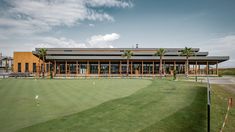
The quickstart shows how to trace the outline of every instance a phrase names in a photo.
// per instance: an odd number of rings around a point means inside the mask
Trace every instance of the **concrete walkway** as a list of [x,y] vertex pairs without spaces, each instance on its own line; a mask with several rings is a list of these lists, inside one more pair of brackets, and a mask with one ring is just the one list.
[[233,76],[226,76],[222,77],[210,77],[210,82],[211,84],[215,84],[219,85],[224,88],[224,90],[228,91],[235,94],[235,77]]
[[210,83],[213,84],[235,84],[235,77],[231,76],[225,76],[223,77],[210,77]]

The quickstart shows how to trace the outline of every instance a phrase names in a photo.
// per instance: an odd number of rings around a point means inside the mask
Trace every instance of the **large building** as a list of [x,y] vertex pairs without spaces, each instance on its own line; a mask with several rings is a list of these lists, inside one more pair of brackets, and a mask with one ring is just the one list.
[[[47,52],[45,66],[45,70],[47,75],[52,74],[56,77],[68,77],[91,76],[108,76],[112,77],[115,76],[117,77],[126,75],[127,71],[127,59],[122,56],[125,50],[130,50],[133,52],[133,56],[129,60],[129,76],[158,76],[159,74],[160,57],[154,55],[159,48],[47,48]],[[229,59],[229,56],[208,56],[208,52],[200,52],[198,48],[193,48],[195,55],[190,57],[189,58],[189,75],[194,76],[206,76],[204,75],[217,76],[218,74],[218,64]],[[43,70],[42,60],[37,59],[39,48],[37,48],[32,52],[14,52],[14,72],[28,72],[36,74]],[[186,57],[181,55],[181,51],[184,48],[165,48],[166,52],[163,58],[163,75],[172,75],[174,70],[179,74],[185,74],[186,68]]]

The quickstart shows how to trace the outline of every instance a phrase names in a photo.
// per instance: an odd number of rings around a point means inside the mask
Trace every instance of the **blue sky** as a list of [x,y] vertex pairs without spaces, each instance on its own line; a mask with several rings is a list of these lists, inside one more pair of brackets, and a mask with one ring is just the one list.
[[36,47],[111,47],[132,47],[137,43],[142,47],[186,47],[199,47],[203,51],[209,51],[211,55],[221,55],[230,56],[230,61],[221,64],[221,66],[231,67],[235,66],[235,1],[233,0],[120,0],[32,0],[0,0],[0,51],[5,55],[12,55],[14,51],[31,51]]

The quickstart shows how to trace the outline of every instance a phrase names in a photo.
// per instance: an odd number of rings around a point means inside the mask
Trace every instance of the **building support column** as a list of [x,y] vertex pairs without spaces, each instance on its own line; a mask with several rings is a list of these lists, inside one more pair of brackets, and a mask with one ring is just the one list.
[[56,60],[54,60],[54,77],[56,75],[57,67]]
[[153,60],[152,72],[152,73],[154,77],[154,64],[155,64]]
[[131,60],[131,66],[130,71],[131,69],[131,76],[132,74],[132,70],[133,62]]
[[49,62],[49,69],[48,67],[49,71],[48,70],[49,74],[50,76],[51,67],[50,69],[51,62]]
[[98,60],[98,77],[100,77],[100,60]]
[[71,64],[67,64],[68,66],[68,77],[70,77],[71,72],[70,65]]
[[207,60],[206,71],[207,76],[209,73],[209,65]]
[[87,75],[88,77],[89,75],[89,71],[90,69],[89,64],[89,60],[87,60],[87,73],[86,71]]
[[198,65],[196,60],[195,69],[195,75],[199,74],[198,73]]
[[46,66],[47,68],[46,67],[47,73],[47,77],[50,72],[50,62],[48,62]]
[[190,66],[190,62],[188,60],[188,68],[187,66],[188,70],[187,68],[188,76],[190,73],[190,69],[191,71]]
[[192,64],[192,68],[193,74],[195,74],[195,70],[194,72],[195,68],[195,66],[196,65]]
[[165,63],[167,62],[163,61],[163,65],[162,72],[165,77],[166,74],[166,64]]
[[58,64],[59,66],[59,76],[61,76],[60,73],[60,64]]
[[142,77],[143,75],[143,70],[144,72],[143,68],[144,66],[143,65],[143,60],[142,63]]
[[82,74],[81,73],[81,64],[78,63],[78,75]]
[[218,66],[218,62],[217,60],[216,67],[216,75],[218,76],[219,75]]
[[199,75],[201,75],[201,71],[200,64],[198,64]]
[[109,61],[109,78],[111,75],[111,61]]
[[174,71],[176,71],[176,61],[174,61]]
[[122,61],[120,61],[119,69],[120,75],[121,77],[122,71]]
[[76,78],[78,75],[78,61],[76,61]]
[[67,61],[65,61],[65,72],[67,78]]

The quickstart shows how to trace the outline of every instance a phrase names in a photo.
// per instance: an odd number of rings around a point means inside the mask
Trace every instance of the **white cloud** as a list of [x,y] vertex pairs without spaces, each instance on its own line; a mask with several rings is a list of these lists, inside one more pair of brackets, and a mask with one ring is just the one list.
[[110,46],[109,43],[110,42],[111,42],[120,38],[120,35],[116,33],[110,33],[112,34],[99,35],[95,35],[91,37],[88,41],[88,42],[91,46],[92,47],[101,46],[105,47],[109,47],[112,48],[111,44]]
[[[86,42],[81,42],[71,39],[63,37],[43,37],[33,36],[27,39],[27,42],[21,42],[20,40],[13,43],[11,42],[2,43],[0,46],[1,47],[0,52],[1,52],[5,55],[12,56],[12,53],[15,51],[31,51],[35,49],[36,48],[113,48],[114,46],[114,41],[120,38],[120,35],[116,33],[110,33],[112,34],[100,35],[95,35],[88,38]],[[98,39],[93,39],[95,38],[100,38]]]
[[[78,42],[71,39],[66,38],[62,37],[61,38],[49,37],[42,38],[40,37],[35,39],[36,43],[32,45],[35,47],[54,48],[112,48],[114,47],[112,43],[114,41],[120,38],[120,35],[116,33],[112,33],[110,34],[101,35],[97,35],[91,36],[88,40],[87,38],[87,42],[83,43]],[[33,44],[28,44],[31,45]]]
[[123,1],[117,0],[87,0],[87,3],[90,5],[95,7],[100,6],[105,6],[103,5],[110,7],[115,7],[113,6],[118,7],[123,7],[121,8],[129,7],[133,6],[131,2],[129,1],[130,2],[126,2],[122,0]]
[[105,12],[97,9],[103,7],[114,7],[123,8],[131,6],[131,2],[127,2],[118,0],[4,0],[9,5],[5,11],[0,13],[0,34],[7,31],[7,34],[31,34],[37,32],[43,32],[48,31],[52,28],[56,26],[72,26],[77,24],[84,20],[101,21],[114,21],[114,18]]
[[233,53],[235,50],[235,35],[231,35],[227,36],[219,38],[215,38],[202,43],[201,46],[204,47],[203,49],[211,51],[211,55],[222,55],[231,54],[231,52],[234,56],[235,54]]
[[[43,38],[36,38],[39,39],[35,41],[38,41],[33,45],[35,49],[35,47],[42,48],[75,48],[73,47],[82,48],[87,48],[87,45],[86,44],[77,42],[71,39],[66,38],[62,37],[60,38],[50,37],[47,37]],[[32,47],[32,44],[28,44],[31,45]]]
[[95,25],[93,24],[89,24],[89,27],[95,27]]
[[216,38],[212,39],[205,42],[200,43],[199,45],[201,48],[202,49],[206,51],[209,51],[209,55],[216,56],[229,56],[230,58],[230,60],[222,63],[221,66],[226,67],[235,67],[235,35],[234,35],[223,36],[225,37]]

